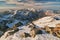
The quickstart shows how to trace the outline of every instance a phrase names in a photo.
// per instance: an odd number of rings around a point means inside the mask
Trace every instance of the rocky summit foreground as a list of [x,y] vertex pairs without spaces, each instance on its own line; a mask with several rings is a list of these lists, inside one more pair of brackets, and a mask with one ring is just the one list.
[[[56,14],[51,14],[48,12],[46,15],[44,11],[37,11],[36,9],[35,11],[31,11],[31,10],[15,10],[15,11],[14,10],[6,11],[6,12],[4,12],[0,15],[0,40],[60,40],[60,38],[59,37],[60,37],[60,16],[58,16]],[[58,34],[55,34],[55,30]],[[53,32],[51,34],[49,32]],[[59,27],[58,29],[57,27]],[[52,28],[51,30],[50,28]],[[11,11],[11,12],[10,12]],[[6,14],[5,13],[6,13]],[[48,13],[49,13],[49,14]],[[35,20],[36,19],[36,20]],[[58,25],[58,26],[57,25]],[[55,29],[56,28],[56,29]],[[54,30],[53,29],[54,29]],[[58,30],[58,31],[57,31]],[[39,34],[38,34],[39,33]],[[59,36],[59,37],[58,37]]]
[[[9,32],[14,31],[14,30],[12,30],[5,32],[3,36],[1,36],[0,40],[60,40],[60,38],[57,37],[58,37],[53,35],[53,34],[50,34],[45,31],[45,30],[42,30],[43,33],[42,34],[38,34],[34,38],[33,37],[21,37],[22,34],[23,34],[24,31],[25,33],[30,33],[30,28],[29,28],[29,25],[25,25],[26,26],[18,27],[20,30],[15,33],[13,35],[8,35],[8,36],[5,35],[9,34]],[[44,28],[45,27],[45,25],[48,25],[49,27],[55,27],[56,26],[56,24],[59,24],[60,23],[60,20],[56,20],[56,19],[54,19],[53,17],[50,16],[44,17],[42,19],[39,19],[39,20],[33,21],[33,23],[35,23],[35,25],[38,25],[36,26],[37,28],[41,28],[41,27]],[[45,21],[42,20],[44,19]],[[53,24],[53,26],[51,26]],[[36,22],[37,21],[37,23]],[[31,25],[31,24],[30,24]],[[40,25],[41,25],[41,26]],[[21,29],[22,29],[22,30]]]

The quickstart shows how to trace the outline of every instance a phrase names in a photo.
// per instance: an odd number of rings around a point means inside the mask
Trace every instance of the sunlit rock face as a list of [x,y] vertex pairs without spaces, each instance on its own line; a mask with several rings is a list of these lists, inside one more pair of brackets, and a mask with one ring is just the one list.
[[39,27],[43,27],[43,29],[46,25],[50,27],[55,27],[57,26],[55,25],[60,23],[60,20],[57,20],[50,16],[46,16],[48,17],[44,17],[38,20],[32,22],[37,26]]

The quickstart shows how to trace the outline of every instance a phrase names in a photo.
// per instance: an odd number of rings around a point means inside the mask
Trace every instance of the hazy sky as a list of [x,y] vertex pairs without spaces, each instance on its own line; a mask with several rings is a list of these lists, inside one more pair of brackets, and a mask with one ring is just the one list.
[[0,0],[1,1],[6,1],[4,0]]
[[[13,4],[10,3],[10,4],[7,4],[7,2],[1,2],[1,1],[6,1],[6,0],[0,0],[0,7],[2,7],[2,6],[5,7],[5,6],[8,6],[8,7],[16,7],[16,5],[18,5],[18,3],[21,3],[22,2],[24,5],[26,3],[28,4],[29,2],[32,3],[32,2],[35,3],[36,6],[53,7],[54,9],[56,6],[59,9],[58,7],[60,7],[60,0],[20,0],[21,1]],[[15,2],[14,0],[13,2]],[[15,4],[17,4],[15,5]],[[11,1],[11,0],[10,0]],[[20,5],[20,4],[19,4]]]

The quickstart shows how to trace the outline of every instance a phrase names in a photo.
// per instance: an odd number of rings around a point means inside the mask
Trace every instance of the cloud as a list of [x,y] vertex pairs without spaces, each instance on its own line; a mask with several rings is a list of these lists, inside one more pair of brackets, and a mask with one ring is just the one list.
[[60,2],[48,2],[44,3],[35,3],[35,5],[41,5],[39,6],[46,5],[60,5]]
[[5,0],[0,0],[1,1],[7,1]]

